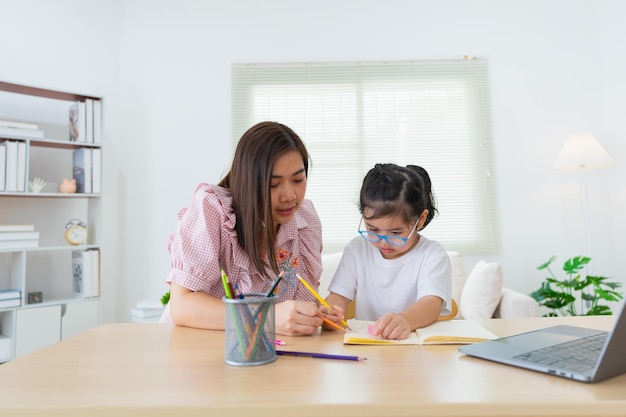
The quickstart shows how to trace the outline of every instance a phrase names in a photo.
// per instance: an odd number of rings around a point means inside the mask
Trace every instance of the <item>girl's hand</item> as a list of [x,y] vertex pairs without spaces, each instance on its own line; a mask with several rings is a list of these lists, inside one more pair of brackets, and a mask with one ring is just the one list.
[[[331,309],[325,306],[320,306],[319,308],[324,317],[343,328],[343,324],[342,321],[344,317],[345,312],[343,308],[337,305],[333,305]],[[323,329],[328,330],[336,331],[339,330],[331,326],[326,323],[323,323],[322,326]]]
[[322,325],[322,315],[315,302],[310,302],[289,300],[276,304],[275,308],[276,334],[293,336],[302,335],[310,335],[316,332],[318,328]]
[[394,340],[402,340],[408,338],[412,330],[409,322],[402,314],[392,313],[387,313],[376,321],[373,332],[375,336],[381,337],[385,339]]

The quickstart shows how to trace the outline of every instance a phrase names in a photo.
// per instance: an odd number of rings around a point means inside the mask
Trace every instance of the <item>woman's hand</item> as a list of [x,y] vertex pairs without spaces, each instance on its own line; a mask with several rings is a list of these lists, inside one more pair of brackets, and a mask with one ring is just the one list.
[[276,304],[275,308],[276,330],[277,334],[293,336],[302,335],[310,335],[316,332],[318,328],[322,325],[322,314],[315,302],[310,302],[289,300]]

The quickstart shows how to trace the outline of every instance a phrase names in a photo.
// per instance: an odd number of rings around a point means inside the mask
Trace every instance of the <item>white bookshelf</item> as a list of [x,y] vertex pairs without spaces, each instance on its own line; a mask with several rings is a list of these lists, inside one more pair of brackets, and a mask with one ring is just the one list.
[[[69,109],[73,102],[92,100],[102,105],[102,98],[9,83],[0,82],[0,120],[12,120],[36,124],[44,131],[44,138],[0,134],[0,143],[10,140],[24,143],[26,150],[26,183],[24,191],[0,191],[0,225],[23,224],[33,225],[39,236],[38,246],[29,248],[0,247],[0,290],[15,289],[20,290],[21,306],[0,308],[0,334],[10,341],[10,352],[0,357],[0,363],[16,358],[98,325],[100,321],[100,296],[86,298],[74,296],[73,279],[72,250],[100,250],[100,263],[104,255],[100,239],[102,227],[102,193],[80,193],[66,194],[59,192],[59,186],[63,179],[73,179],[73,151],[80,148],[102,149],[102,143],[69,141]],[[65,225],[74,217],[87,223],[88,239],[83,245],[73,246],[65,241]],[[39,193],[31,192],[27,183],[36,177],[42,178],[47,184]],[[29,293],[42,293],[42,302],[29,303]],[[98,275],[102,278],[98,267]]]

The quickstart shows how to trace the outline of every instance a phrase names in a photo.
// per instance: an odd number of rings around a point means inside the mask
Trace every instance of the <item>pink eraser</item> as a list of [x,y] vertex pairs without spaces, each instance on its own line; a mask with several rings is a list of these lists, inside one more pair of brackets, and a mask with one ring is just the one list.
[[376,336],[376,326],[375,324],[371,324],[369,325],[368,326],[368,331],[371,335]]

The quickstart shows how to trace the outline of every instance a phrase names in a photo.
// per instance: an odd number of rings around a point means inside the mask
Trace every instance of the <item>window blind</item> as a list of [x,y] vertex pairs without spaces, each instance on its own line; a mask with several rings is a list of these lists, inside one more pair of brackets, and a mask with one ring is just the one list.
[[427,237],[439,241],[448,249],[476,255],[495,254],[500,248],[493,165],[488,74],[487,61],[480,59],[458,60],[381,62],[234,64],[232,68],[232,132],[234,144],[251,125],[264,120],[278,121],[289,126],[303,139],[312,157],[306,197],[313,201],[322,220],[325,252],[340,251],[356,235],[360,216],[358,209],[358,196],[363,177],[376,163],[416,164],[424,167],[430,173],[439,214],[421,233]]

